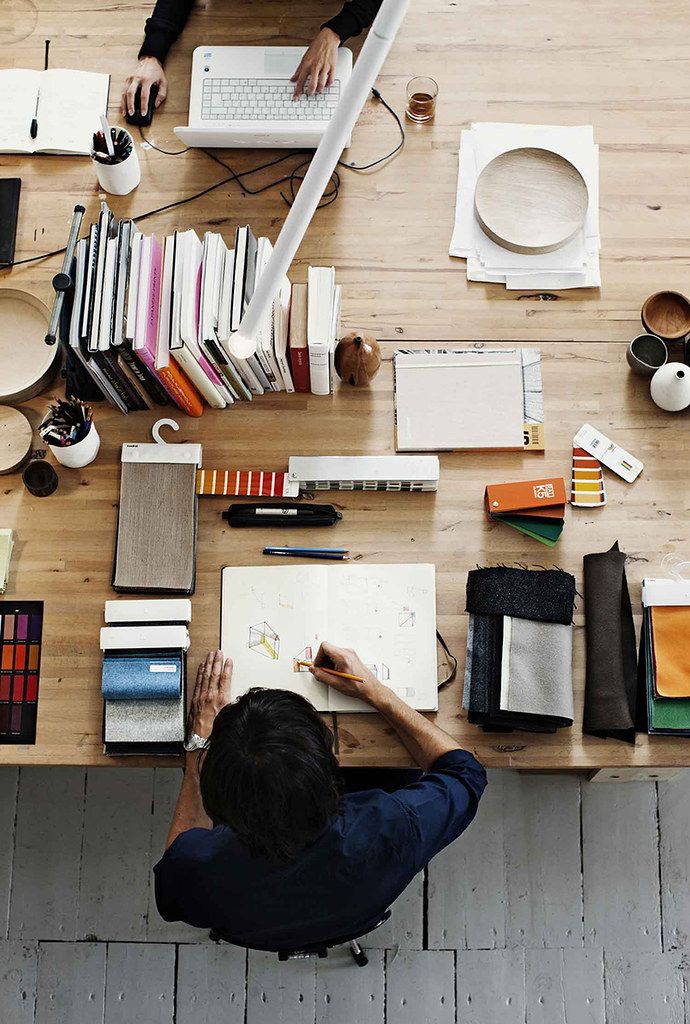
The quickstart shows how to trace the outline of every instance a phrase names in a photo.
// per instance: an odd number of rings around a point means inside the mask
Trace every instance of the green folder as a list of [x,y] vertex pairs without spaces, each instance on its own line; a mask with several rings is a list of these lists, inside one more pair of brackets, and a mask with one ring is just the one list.
[[522,533],[550,547],[554,546],[562,533],[564,520],[549,520],[536,517],[529,517],[505,515],[496,518]]

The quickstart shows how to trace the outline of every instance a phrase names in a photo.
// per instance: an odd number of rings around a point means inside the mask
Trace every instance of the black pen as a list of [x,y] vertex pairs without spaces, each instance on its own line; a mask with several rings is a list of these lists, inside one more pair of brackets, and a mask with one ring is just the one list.
[[[30,137],[34,140],[36,139],[38,131],[38,120],[37,120],[40,97],[40,87],[37,92],[36,104],[34,118],[32,119],[30,131]],[[45,40],[44,63],[44,70],[48,70],[50,39]]]

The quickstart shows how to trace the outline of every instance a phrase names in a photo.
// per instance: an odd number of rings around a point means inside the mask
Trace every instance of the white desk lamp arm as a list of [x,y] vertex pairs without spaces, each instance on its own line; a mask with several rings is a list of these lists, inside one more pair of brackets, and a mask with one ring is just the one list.
[[272,303],[299,247],[342,151],[389,51],[406,12],[409,0],[384,0],[371,27],[341,99],[317,149],[275,244],[272,255],[258,281],[254,292],[240,323],[238,331],[229,338],[229,350],[237,357],[245,358],[253,354],[256,348],[256,338],[263,313]]

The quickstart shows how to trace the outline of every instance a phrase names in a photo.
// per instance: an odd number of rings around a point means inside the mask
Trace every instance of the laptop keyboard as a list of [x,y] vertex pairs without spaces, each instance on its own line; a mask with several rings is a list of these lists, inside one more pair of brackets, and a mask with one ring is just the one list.
[[203,81],[201,120],[293,121],[302,122],[330,120],[340,96],[340,81],[336,80],[325,90],[312,96],[303,95],[299,100],[293,101],[294,84],[284,79],[207,79]]

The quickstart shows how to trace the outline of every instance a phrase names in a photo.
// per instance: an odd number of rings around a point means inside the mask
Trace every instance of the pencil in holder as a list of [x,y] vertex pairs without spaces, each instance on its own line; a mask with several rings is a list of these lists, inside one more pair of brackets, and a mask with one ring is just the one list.
[[95,134],[91,156],[99,184],[105,192],[115,195],[127,195],[137,187],[141,179],[141,172],[137,153],[132,135],[125,128],[113,127],[111,133],[114,151],[114,156],[109,155],[102,131]]
[[83,468],[95,460],[100,447],[100,437],[92,420],[88,431],[84,437],[76,443],[64,446],[60,446],[48,443],[48,447],[59,463],[68,468]]

